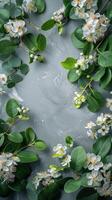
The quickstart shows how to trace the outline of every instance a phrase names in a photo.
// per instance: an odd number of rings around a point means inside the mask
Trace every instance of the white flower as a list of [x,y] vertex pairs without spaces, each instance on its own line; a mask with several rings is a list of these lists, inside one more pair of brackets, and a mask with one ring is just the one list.
[[57,178],[62,174],[58,173],[58,172],[56,168],[54,167],[52,167],[46,171],[40,172],[37,173],[33,181],[33,185],[34,184],[36,189],[39,187],[40,183],[44,186],[48,186],[49,184],[53,183],[55,178]]
[[97,171],[101,168],[103,167],[103,163],[101,161],[101,157],[98,155],[93,154],[95,153],[88,153],[87,156],[87,161],[86,166],[89,170],[93,170]]
[[23,3],[23,9],[24,9],[26,13],[37,12],[37,8],[35,4],[35,1],[33,0],[24,0]]
[[96,124],[94,122],[90,121],[89,124],[88,122],[85,128],[88,129],[93,129],[91,128],[96,127]]
[[61,174],[59,173],[57,168],[56,167],[51,165],[49,169],[48,170],[49,173],[51,177],[56,178],[60,177]]
[[82,31],[83,29],[83,38],[90,42],[95,42],[95,44],[97,40],[104,36],[105,33],[108,27],[109,23],[108,17],[107,19],[105,15],[100,15],[99,13],[95,13],[94,9],[93,11],[86,13],[86,24],[83,26]]
[[109,133],[110,127],[105,125],[103,125],[99,130],[98,128],[98,133],[99,133],[103,136]]
[[98,171],[93,170],[92,172],[87,174],[88,184],[88,186],[100,186],[101,184],[101,180],[102,182],[103,178],[100,172]]
[[52,18],[53,19],[57,22],[60,23],[63,21],[64,17],[64,15],[65,7],[60,8],[58,11],[56,11],[54,12]]
[[0,176],[1,180],[8,182],[13,182],[15,177],[15,175],[17,163],[18,162],[20,161],[18,157],[13,156],[13,154],[11,153],[2,153],[0,156]]
[[74,104],[76,108],[80,108],[82,104],[86,101],[86,97],[83,95],[77,92],[75,92],[74,103]]
[[87,133],[88,137],[90,137],[92,139],[97,139],[97,132],[92,130],[88,130]]
[[106,104],[107,108],[109,108],[111,112],[112,110],[112,98],[107,98],[107,103]]
[[108,182],[107,182],[103,184],[103,186],[97,188],[97,192],[98,192],[100,196],[108,196],[112,197],[112,184],[111,184]]
[[111,127],[112,125],[112,115],[110,114],[105,114],[101,113],[101,115],[97,117],[96,124],[100,126],[105,125],[107,125]]
[[71,158],[71,156],[70,155],[66,155],[64,159],[62,160],[61,164],[63,167],[68,166],[70,166]]
[[72,6],[77,7],[77,6],[81,8],[85,5],[86,0],[73,0],[72,2]]
[[104,124],[105,124],[106,120],[105,114],[101,113],[101,115],[97,117],[96,123],[98,123],[96,124],[100,126]]
[[9,22],[8,23],[4,25],[4,29],[5,28],[7,33],[9,33],[10,37],[14,37],[14,38],[18,37],[22,37],[23,36],[26,31],[27,33],[27,27],[26,29],[25,21],[21,20],[9,20]]
[[0,85],[5,85],[7,81],[7,76],[4,74],[0,74]]
[[95,61],[95,56],[91,55],[88,56],[84,55],[82,54],[84,53],[80,53],[80,56],[78,60],[77,58],[77,62],[75,64],[74,68],[78,69],[76,71],[76,73],[79,75],[81,75],[81,72],[87,70],[91,64]]
[[85,19],[86,13],[85,12],[85,8],[76,7],[75,10],[75,14],[78,18],[83,19]]
[[96,10],[97,6],[97,0],[73,0],[72,2],[72,6],[76,7],[77,9],[77,7],[82,8],[84,7],[85,9],[85,13],[87,9],[90,9],[95,8]]
[[57,157],[61,158],[66,155],[66,153],[67,147],[62,145],[63,144],[56,144],[58,145],[54,147],[53,150],[55,152],[54,156]]

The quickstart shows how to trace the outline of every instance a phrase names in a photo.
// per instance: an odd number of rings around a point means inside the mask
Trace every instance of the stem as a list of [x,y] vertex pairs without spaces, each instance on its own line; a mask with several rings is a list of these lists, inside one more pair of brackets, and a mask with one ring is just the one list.
[[102,8],[101,9],[100,8],[98,12],[102,14],[105,9],[110,1],[111,0],[107,0],[107,2],[106,0]]
[[85,92],[88,87],[90,87],[93,80],[94,79],[90,79],[90,80],[83,90],[82,89],[81,96],[82,96],[84,92]]
[[14,153],[14,155],[16,155],[22,151],[28,148],[29,147],[30,147],[35,143],[32,143],[30,144],[19,149],[19,150]]

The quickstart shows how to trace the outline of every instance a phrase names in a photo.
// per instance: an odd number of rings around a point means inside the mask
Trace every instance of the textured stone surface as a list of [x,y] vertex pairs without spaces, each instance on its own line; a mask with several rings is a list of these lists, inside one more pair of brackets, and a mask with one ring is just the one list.
[[[78,51],[74,48],[70,39],[70,36],[76,25],[74,22],[68,24],[65,28],[64,34],[61,38],[58,34],[56,29],[47,32],[48,40],[48,46],[45,53],[46,59],[46,63],[44,64],[35,63],[30,66],[30,73],[26,77],[24,81],[17,86],[17,90],[20,96],[24,100],[24,104],[30,108],[31,112],[31,118],[30,122],[29,122],[17,127],[21,130],[24,127],[28,126],[32,126],[36,131],[38,136],[46,141],[50,147],[50,148],[58,143],[64,143],[64,137],[68,135],[72,135],[75,139],[76,142],[84,146],[88,151],[90,148],[91,140],[87,138],[85,127],[87,122],[96,118],[96,114],[89,112],[86,107],[82,109],[78,110],[73,108],[72,102],[74,91],[78,90],[77,86],[72,85],[67,81],[66,76],[67,74],[65,70],[60,66],[60,62],[68,56],[78,56]],[[62,6],[62,0],[47,0],[47,8],[46,13],[38,17],[34,16],[34,22],[38,24],[42,24],[47,19],[49,19],[53,12]],[[50,163],[56,162],[50,157],[51,151],[40,154],[42,160],[35,168],[36,172],[38,170],[46,169]],[[26,195],[21,194],[17,194],[16,196],[11,197],[11,199],[18,200],[27,200]],[[19,54],[24,61],[28,63],[28,57],[25,51],[19,51]],[[75,200],[74,194],[70,195],[64,194],[62,200]],[[0,99],[2,104],[7,97]],[[1,114],[3,109],[1,105]]]

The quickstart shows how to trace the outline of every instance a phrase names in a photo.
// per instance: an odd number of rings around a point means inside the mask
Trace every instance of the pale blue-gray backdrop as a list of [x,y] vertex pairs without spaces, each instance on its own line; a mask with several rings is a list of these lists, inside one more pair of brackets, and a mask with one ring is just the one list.
[[[78,90],[78,87],[70,84],[66,79],[67,73],[60,65],[60,62],[69,56],[73,56],[78,57],[79,53],[77,49],[74,48],[71,41],[70,36],[76,26],[76,22],[71,22],[65,26],[65,30],[63,35],[59,36],[55,28],[45,33],[47,35],[48,45],[46,50],[44,54],[46,58],[46,62],[43,64],[35,63],[30,66],[30,71],[24,80],[16,88],[18,93],[23,100],[25,105],[29,107],[31,112],[31,120],[27,123],[22,124],[17,126],[21,130],[28,125],[33,127],[37,133],[38,136],[46,141],[50,148],[58,143],[64,143],[64,138],[68,135],[72,135],[77,143],[81,144],[89,151],[92,143],[92,141],[87,137],[86,133],[85,126],[87,122],[96,118],[97,114],[92,113],[85,107],[82,109],[78,110],[73,107],[72,103],[74,92]],[[58,9],[62,6],[62,0],[46,0],[47,4],[47,8],[45,13],[39,16],[32,17],[35,24],[41,25],[44,22],[51,17],[53,12]],[[41,161],[39,164],[35,166],[35,171],[43,170],[47,168],[49,164],[55,163],[54,161],[50,156],[52,151],[48,151],[50,152],[40,153]],[[20,200],[27,200],[26,194],[16,194],[7,199]],[[18,50],[20,57],[23,58],[24,62],[28,63],[28,57],[27,53],[23,50]],[[75,200],[75,194],[70,195],[64,194],[61,200]],[[4,109],[3,105],[8,96],[6,96],[1,98],[1,115],[4,115]]]

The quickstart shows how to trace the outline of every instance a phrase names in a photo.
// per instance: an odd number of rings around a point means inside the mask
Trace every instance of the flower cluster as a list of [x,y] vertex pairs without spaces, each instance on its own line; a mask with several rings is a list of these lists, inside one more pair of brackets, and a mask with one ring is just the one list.
[[86,15],[86,25],[85,23],[82,29],[83,31],[83,38],[90,42],[92,42],[96,43],[97,40],[103,37],[108,27],[109,23],[109,21],[107,17],[104,16],[106,15],[100,15],[99,13],[95,13],[94,9],[92,12],[91,10],[89,14],[88,12]]
[[28,120],[29,118],[28,114],[29,110],[29,108],[22,106],[23,107],[19,107],[17,108],[18,112],[18,118],[24,120]]
[[4,74],[0,74],[0,95],[4,94],[5,92],[5,87],[4,86],[6,85],[7,81],[7,76]]
[[52,183],[54,183],[54,180],[59,177],[60,177],[61,174],[57,172],[59,171],[54,167],[49,168],[47,171],[39,172],[37,173],[33,181],[33,183],[36,189],[38,188],[40,184],[43,186],[47,186]]
[[86,12],[87,9],[89,9],[97,7],[97,0],[73,0],[72,3],[72,7],[73,5],[76,9],[77,7],[80,8],[84,8]]
[[77,17],[82,19],[85,20],[85,23],[83,27],[82,26],[83,34],[83,38],[90,42],[92,42],[96,43],[97,40],[104,36],[105,33],[107,29],[109,24],[109,20],[108,19],[105,15],[101,15],[100,13],[96,13],[97,7],[97,1],[89,0],[73,0],[72,3],[72,5],[75,9],[75,14]]
[[77,92],[75,92],[75,96],[73,100],[75,101],[73,102],[76,108],[80,108],[85,101],[86,101],[86,97],[84,95]]
[[101,196],[112,196],[112,186],[111,175],[112,175],[111,173],[112,165],[111,163],[105,164],[104,165],[101,161],[101,157],[98,155],[92,154],[94,153],[91,153],[87,154],[87,166],[86,166],[90,172],[88,173],[87,174],[88,186],[90,186],[91,188],[91,186],[95,188],[100,195]]
[[64,15],[65,7],[63,7],[53,13],[52,19],[56,22],[58,23],[62,23],[62,22],[64,19]]
[[16,19],[17,20],[9,20],[9,22],[5,24],[4,23],[4,27],[7,33],[9,33],[10,37],[16,38],[17,37],[22,37],[27,31],[26,25],[24,20],[20,20]]
[[80,76],[82,72],[83,71],[84,71],[89,68],[90,65],[93,64],[93,63],[95,60],[96,59],[95,56],[91,55],[87,56],[89,55],[83,55],[83,53],[80,53],[80,57],[79,58],[75,64],[74,68],[76,69],[76,73]]
[[0,178],[4,183],[4,181],[9,182],[13,182],[15,177],[16,168],[18,161],[19,163],[19,158],[15,156],[11,153],[4,153],[0,154]]
[[23,8],[26,13],[37,12],[37,8],[35,4],[35,1],[33,0],[24,0],[23,3]]
[[7,81],[7,76],[4,74],[0,74],[0,86],[5,85]]
[[69,167],[70,165],[71,160],[71,156],[68,154],[67,153],[67,146],[63,146],[62,144],[56,144],[58,145],[54,147],[53,150],[54,152],[53,157],[58,158],[62,161],[61,162],[62,167]]
[[101,113],[101,115],[97,117],[96,123],[92,122],[92,121],[88,123],[86,127],[84,127],[88,129],[87,134],[87,135],[93,139],[95,139],[99,137],[99,136],[103,136],[107,134],[109,134],[110,131],[112,127],[112,115],[110,114],[105,114]]

